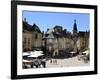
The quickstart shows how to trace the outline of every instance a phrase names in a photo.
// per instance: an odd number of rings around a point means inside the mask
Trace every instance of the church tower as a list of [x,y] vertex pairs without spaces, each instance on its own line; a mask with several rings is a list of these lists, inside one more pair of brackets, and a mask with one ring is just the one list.
[[73,31],[73,36],[74,46],[73,44],[74,48],[74,51],[77,51],[77,44],[78,36],[78,32],[77,27],[76,20],[74,20]]
[[73,35],[75,35],[76,36],[78,32],[77,27],[76,20],[74,20],[73,31]]

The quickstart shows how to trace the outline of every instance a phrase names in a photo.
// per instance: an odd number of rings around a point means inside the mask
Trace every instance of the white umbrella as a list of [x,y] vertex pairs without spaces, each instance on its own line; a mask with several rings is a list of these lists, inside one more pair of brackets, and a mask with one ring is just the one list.
[[45,54],[40,53],[42,54],[38,54],[38,56],[41,56]]
[[33,54],[31,55],[27,57],[38,57],[43,55],[45,54]]
[[31,52],[31,54],[42,54],[44,52],[42,51],[35,51]]
[[41,54],[44,52],[40,51],[33,51],[35,52],[31,52],[31,55],[27,57],[38,57],[43,55],[45,54]]
[[87,50],[82,53],[85,53],[87,56],[89,54],[89,50]]
[[34,51],[30,53],[31,55],[27,57],[36,57],[44,55],[43,53],[42,55],[43,51]]
[[27,57],[33,57],[37,58],[39,56],[37,55],[31,55]]
[[27,52],[24,52],[23,55],[24,56],[28,56],[31,55]]
[[23,60],[23,62],[33,62],[28,60],[27,60]]
[[71,51],[73,52],[69,52],[73,54],[73,53],[77,53],[75,51]]

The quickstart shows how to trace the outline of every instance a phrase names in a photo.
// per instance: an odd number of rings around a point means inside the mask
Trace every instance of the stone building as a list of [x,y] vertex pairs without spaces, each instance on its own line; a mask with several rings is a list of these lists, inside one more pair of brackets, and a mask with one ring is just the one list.
[[70,32],[65,29],[62,28],[64,27],[57,25],[51,29],[47,29],[47,32],[45,33],[46,37],[45,35],[46,39],[46,46],[48,51],[51,52],[52,56],[58,56],[62,54],[65,54],[66,52],[66,54],[72,51],[77,52],[77,50],[81,50],[82,51],[87,49],[89,44],[89,32],[84,32],[86,31],[81,32],[83,31],[78,31],[77,27],[76,20],[74,20],[73,30],[72,31],[73,33]]
[[36,24],[33,24],[32,28],[33,26],[32,35],[32,49],[35,50],[33,49],[41,50],[42,44],[42,34],[39,28]]
[[89,47],[89,31],[78,31],[77,27],[76,20],[74,20],[73,33],[73,37],[72,38],[74,42],[74,46],[73,44],[74,48],[74,51],[80,50],[81,51],[87,50]]
[[70,32],[66,31],[65,29],[63,30],[62,26],[57,26],[59,25],[56,26],[52,29],[48,29],[45,35],[46,35],[46,39],[47,45],[46,43],[47,49],[50,51],[48,52],[52,51],[51,55],[52,53],[52,56],[59,56],[60,54],[64,54],[60,52],[65,51],[69,51],[73,49],[73,40],[70,38],[72,37]]
[[42,44],[42,34],[39,28],[36,24],[31,25],[27,23],[29,22],[26,21],[26,18],[23,22],[23,51],[28,51],[37,50],[41,50]]
[[86,31],[79,31],[78,36],[79,34],[77,42],[77,46],[78,50],[83,51],[87,50],[89,47],[89,30],[88,32]]
[[78,31],[76,20],[74,20],[73,28],[72,33],[68,31],[66,30],[68,29],[63,29],[63,27],[58,25],[57,25],[50,29],[47,29],[47,31],[45,33],[40,31],[39,27],[35,24],[32,25],[28,24],[27,20],[26,22],[26,18],[23,22],[23,51],[29,51],[38,50],[42,50],[44,51],[46,55],[50,55],[51,57],[58,56],[69,53],[69,52],[74,51],[76,52],[78,50],[83,51],[88,49],[89,47],[89,30],[88,32],[86,31]]
[[23,51],[28,51],[32,50],[32,33],[26,30],[24,30],[23,33]]
[[75,52],[77,52],[77,47],[78,35],[78,31],[77,27],[76,20],[74,20],[73,31],[72,37],[73,35],[72,39],[74,43],[73,46]]

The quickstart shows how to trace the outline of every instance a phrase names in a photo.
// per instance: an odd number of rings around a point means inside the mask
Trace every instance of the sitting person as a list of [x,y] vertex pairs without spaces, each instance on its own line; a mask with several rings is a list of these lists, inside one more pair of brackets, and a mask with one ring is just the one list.
[[43,59],[41,63],[44,68],[46,67],[46,59]]

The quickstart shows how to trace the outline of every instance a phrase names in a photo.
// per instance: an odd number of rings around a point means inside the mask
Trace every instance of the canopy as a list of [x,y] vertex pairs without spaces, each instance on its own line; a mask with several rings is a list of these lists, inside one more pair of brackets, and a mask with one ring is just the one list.
[[36,54],[42,54],[44,52],[42,51],[34,51],[30,53],[31,55]]
[[87,56],[89,54],[89,50],[87,50],[82,53],[86,53]]
[[27,52],[25,52],[24,51],[23,56],[29,56],[31,54]]
[[73,52],[69,52],[73,54],[73,53],[77,53],[75,51],[71,51]]
[[27,60],[23,60],[23,62],[33,62],[28,60]]
[[27,57],[38,57],[44,55],[43,53],[42,55],[43,51],[33,51],[35,52],[31,52],[31,55]]
[[29,56],[27,57],[38,57],[44,55],[42,54],[33,54]]

